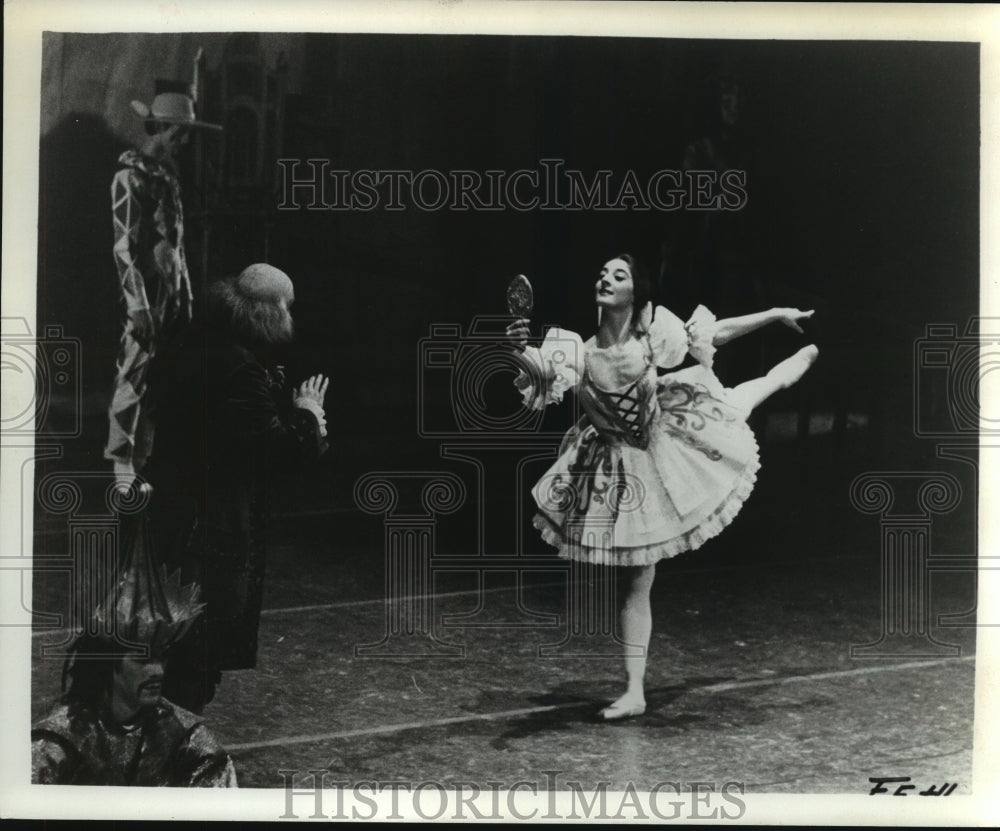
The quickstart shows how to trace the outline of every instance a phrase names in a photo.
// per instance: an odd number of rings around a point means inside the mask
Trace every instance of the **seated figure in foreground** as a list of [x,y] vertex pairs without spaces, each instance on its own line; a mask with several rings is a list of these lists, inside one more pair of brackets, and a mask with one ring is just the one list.
[[63,669],[63,695],[49,713],[32,727],[32,782],[38,784],[204,787],[238,787],[233,761],[199,718],[161,696],[165,657],[171,645],[188,629],[201,611],[196,583],[181,587],[177,574],[168,580],[164,567],[157,571],[149,561],[146,517],[140,517],[133,530],[140,537],[131,544],[131,559],[111,594],[95,613],[86,632],[75,639]]

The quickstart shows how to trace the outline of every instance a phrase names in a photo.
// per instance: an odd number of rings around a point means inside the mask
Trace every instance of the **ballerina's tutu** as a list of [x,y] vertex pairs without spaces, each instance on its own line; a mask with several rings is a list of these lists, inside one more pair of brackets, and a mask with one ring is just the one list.
[[[577,391],[585,417],[565,435],[558,458],[531,491],[538,507],[534,524],[563,557],[604,565],[645,565],[699,547],[733,521],[754,486],[759,463],[757,442],[746,422],[746,413],[729,403],[729,395],[712,370],[715,317],[701,305],[686,324],[663,307],[658,306],[643,336],[605,350],[567,330],[551,329],[540,347],[525,350],[534,371],[521,373],[516,382],[527,406],[536,409],[560,401],[568,388]],[[635,380],[612,390],[598,386],[593,376],[608,377],[600,365],[617,367],[619,375]],[[675,369],[689,353],[698,364],[657,377],[656,368]]]

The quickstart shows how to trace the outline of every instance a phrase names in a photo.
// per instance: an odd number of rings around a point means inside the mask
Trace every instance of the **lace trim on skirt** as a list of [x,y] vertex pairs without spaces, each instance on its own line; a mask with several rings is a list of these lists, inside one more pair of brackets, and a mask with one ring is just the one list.
[[756,452],[733,489],[720,506],[693,529],[669,540],[645,546],[616,548],[610,550],[598,549],[580,545],[572,546],[567,543],[558,528],[542,513],[535,513],[533,524],[546,542],[559,550],[559,557],[601,565],[618,566],[640,566],[652,564],[662,559],[670,558],[689,550],[696,550],[710,539],[716,536],[734,520],[753,489],[760,464]]

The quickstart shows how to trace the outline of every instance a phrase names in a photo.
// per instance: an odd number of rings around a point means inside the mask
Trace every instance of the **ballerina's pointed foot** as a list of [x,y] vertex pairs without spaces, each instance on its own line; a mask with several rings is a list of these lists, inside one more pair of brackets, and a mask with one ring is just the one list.
[[767,374],[778,381],[782,387],[788,387],[800,380],[816,361],[819,353],[818,347],[812,344],[802,348],[792,356],[778,364]]
[[599,711],[598,716],[601,721],[615,721],[644,715],[646,704],[644,698],[626,694],[608,706]]

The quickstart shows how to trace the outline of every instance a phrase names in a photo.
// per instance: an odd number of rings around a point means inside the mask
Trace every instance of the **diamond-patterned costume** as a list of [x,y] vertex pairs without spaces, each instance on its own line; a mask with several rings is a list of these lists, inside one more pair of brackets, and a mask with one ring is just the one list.
[[165,166],[130,149],[118,159],[122,167],[115,176],[111,186],[114,231],[114,259],[117,270],[125,319],[117,360],[117,373],[109,414],[110,427],[105,457],[118,462],[131,463],[136,471],[141,470],[151,450],[153,431],[146,400],[148,365],[157,350],[181,323],[191,319],[192,294],[183,241],[183,216],[179,182]]

